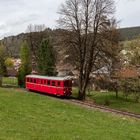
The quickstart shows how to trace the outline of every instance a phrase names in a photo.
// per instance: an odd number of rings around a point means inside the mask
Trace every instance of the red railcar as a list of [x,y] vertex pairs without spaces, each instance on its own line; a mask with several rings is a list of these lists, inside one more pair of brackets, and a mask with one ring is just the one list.
[[26,78],[26,89],[27,89],[40,92],[56,95],[63,96],[70,96],[72,93],[72,80],[68,77],[51,77],[36,75],[27,75]]

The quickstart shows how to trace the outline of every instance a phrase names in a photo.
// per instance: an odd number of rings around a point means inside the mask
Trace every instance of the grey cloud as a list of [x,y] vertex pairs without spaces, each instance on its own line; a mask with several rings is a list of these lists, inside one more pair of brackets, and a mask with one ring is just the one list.
[[[56,23],[57,18],[58,20],[58,16],[57,12],[61,3],[65,1],[66,0],[0,0],[0,38],[2,38],[5,36],[14,35],[19,33],[24,32],[29,24],[44,24],[48,27],[55,28],[57,24]],[[121,20],[120,26],[122,27],[127,26],[131,26],[140,25],[140,21],[138,16],[137,16],[140,10],[139,9],[140,1],[136,0],[116,0],[117,8],[116,17],[120,20]]]
[[1,30],[7,26],[3,24],[1,25],[0,26],[0,30]]
[[[54,28],[56,25],[55,21],[57,17],[57,13],[56,12],[59,6],[64,0],[0,0],[1,4],[0,5],[0,20],[1,18],[0,27],[0,38],[2,38],[5,36],[10,35],[17,34],[21,32],[24,32],[29,24],[45,24],[46,26]],[[1,23],[2,21],[2,25]]]
[[11,20],[7,21],[7,26],[15,26],[27,23],[31,22],[37,19],[38,19],[39,15],[34,14],[30,14],[32,15],[24,16],[20,17],[12,21]]

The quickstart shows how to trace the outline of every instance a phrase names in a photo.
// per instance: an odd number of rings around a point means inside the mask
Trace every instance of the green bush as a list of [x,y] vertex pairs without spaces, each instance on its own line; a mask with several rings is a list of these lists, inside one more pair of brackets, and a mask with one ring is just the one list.
[[124,94],[124,95],[126,98],[127,100],[127,97],[131,95],[132,94],[134,94],[135,100],[134,98],[135,102],[138,102],[139,101],[140,93],[140,79],[138,78],[126,78],[121,80],[120,81],[121,88]]

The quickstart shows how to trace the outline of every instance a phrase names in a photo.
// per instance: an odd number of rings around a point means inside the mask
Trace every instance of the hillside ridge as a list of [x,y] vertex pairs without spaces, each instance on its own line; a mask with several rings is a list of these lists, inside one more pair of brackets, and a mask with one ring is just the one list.
[[127,27],[118,29],[118,30],[120,33],[120,41],[130,40],[134,39],[139,36],[140,36],[140,26],[135,26],[137,27]]
[[[17,58],[19,57],[20,47],[22,41],[27,39],[28,35],[28,33],[19,33],[21,34],[11,36],[5,37],[1,40],[0,41],[3,43],[7,50],[7,52],[11,53],[11,56]],[[118,29],[120,36],[119,34],[119,39],[120,41],[131,40],[139,36],[140,36],[140,26],[136,26],[138,27],[130,27],[122,28]],[[58,43],[60,39],[59,34],[58,36],[58,32],[64,31],[60,29],[51,30],[50,28],[49,33],[50,35],[53,40],[54,44],[56,49],[59,50],[64,51],[60,44]],[[47,30],[46,28],[45,33]]]

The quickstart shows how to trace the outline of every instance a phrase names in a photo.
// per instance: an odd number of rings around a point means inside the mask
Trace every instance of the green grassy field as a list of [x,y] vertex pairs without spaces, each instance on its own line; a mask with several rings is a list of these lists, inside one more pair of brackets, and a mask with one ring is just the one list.
[[89,109],[61,101],[54,98],[34,93],[30,92],[22,91],[19,89],[10,89],[0,88],[0,139],[3,140],[140,140],[140,121],[134,119],[116,115],[114,114],[101,112],[93,109]]
[[[139,103],[135,103],[134,101],[134,97],[132,96],[130,96],[126,102],[125,98],[122,93],[119,93],[119,97],[117,100],[115,97],[115,93],[111,92],[103,93],[95,91],[94,91],[89,95],[88,96],[88,97],[98,104],[102,105],[106,105],[108,102],[108,107],[121,110],[128,111],[136,113],[139,113],[140,115],[140,101],[139,99]],[[5,85],[17,87],[18,85],[17,78],[11,77],[12,78],[8,77],[4,77],[3,80],[3,85]],[[72,96],[74,97],[78,97],[77,96],[78,91],[77,88],[73,88],[73,92]]]
[[[128,97],[127,101],[126,99],[122,93],[120,91],[119,96],[119,97],[120,98],[116,99],[115,94],[115,92],[108,92],[102,93],[97,91],[93,91],[87,96],[91,99],[97,104],[101,105],[105,105],[111,108],[127,111],[136,113],[140,114],[140,99],[138,103],[135,102],[134,97],[133,95]],[[76,96],[78,91],[77,90],[75,87],[73,90],[73,96]]]

